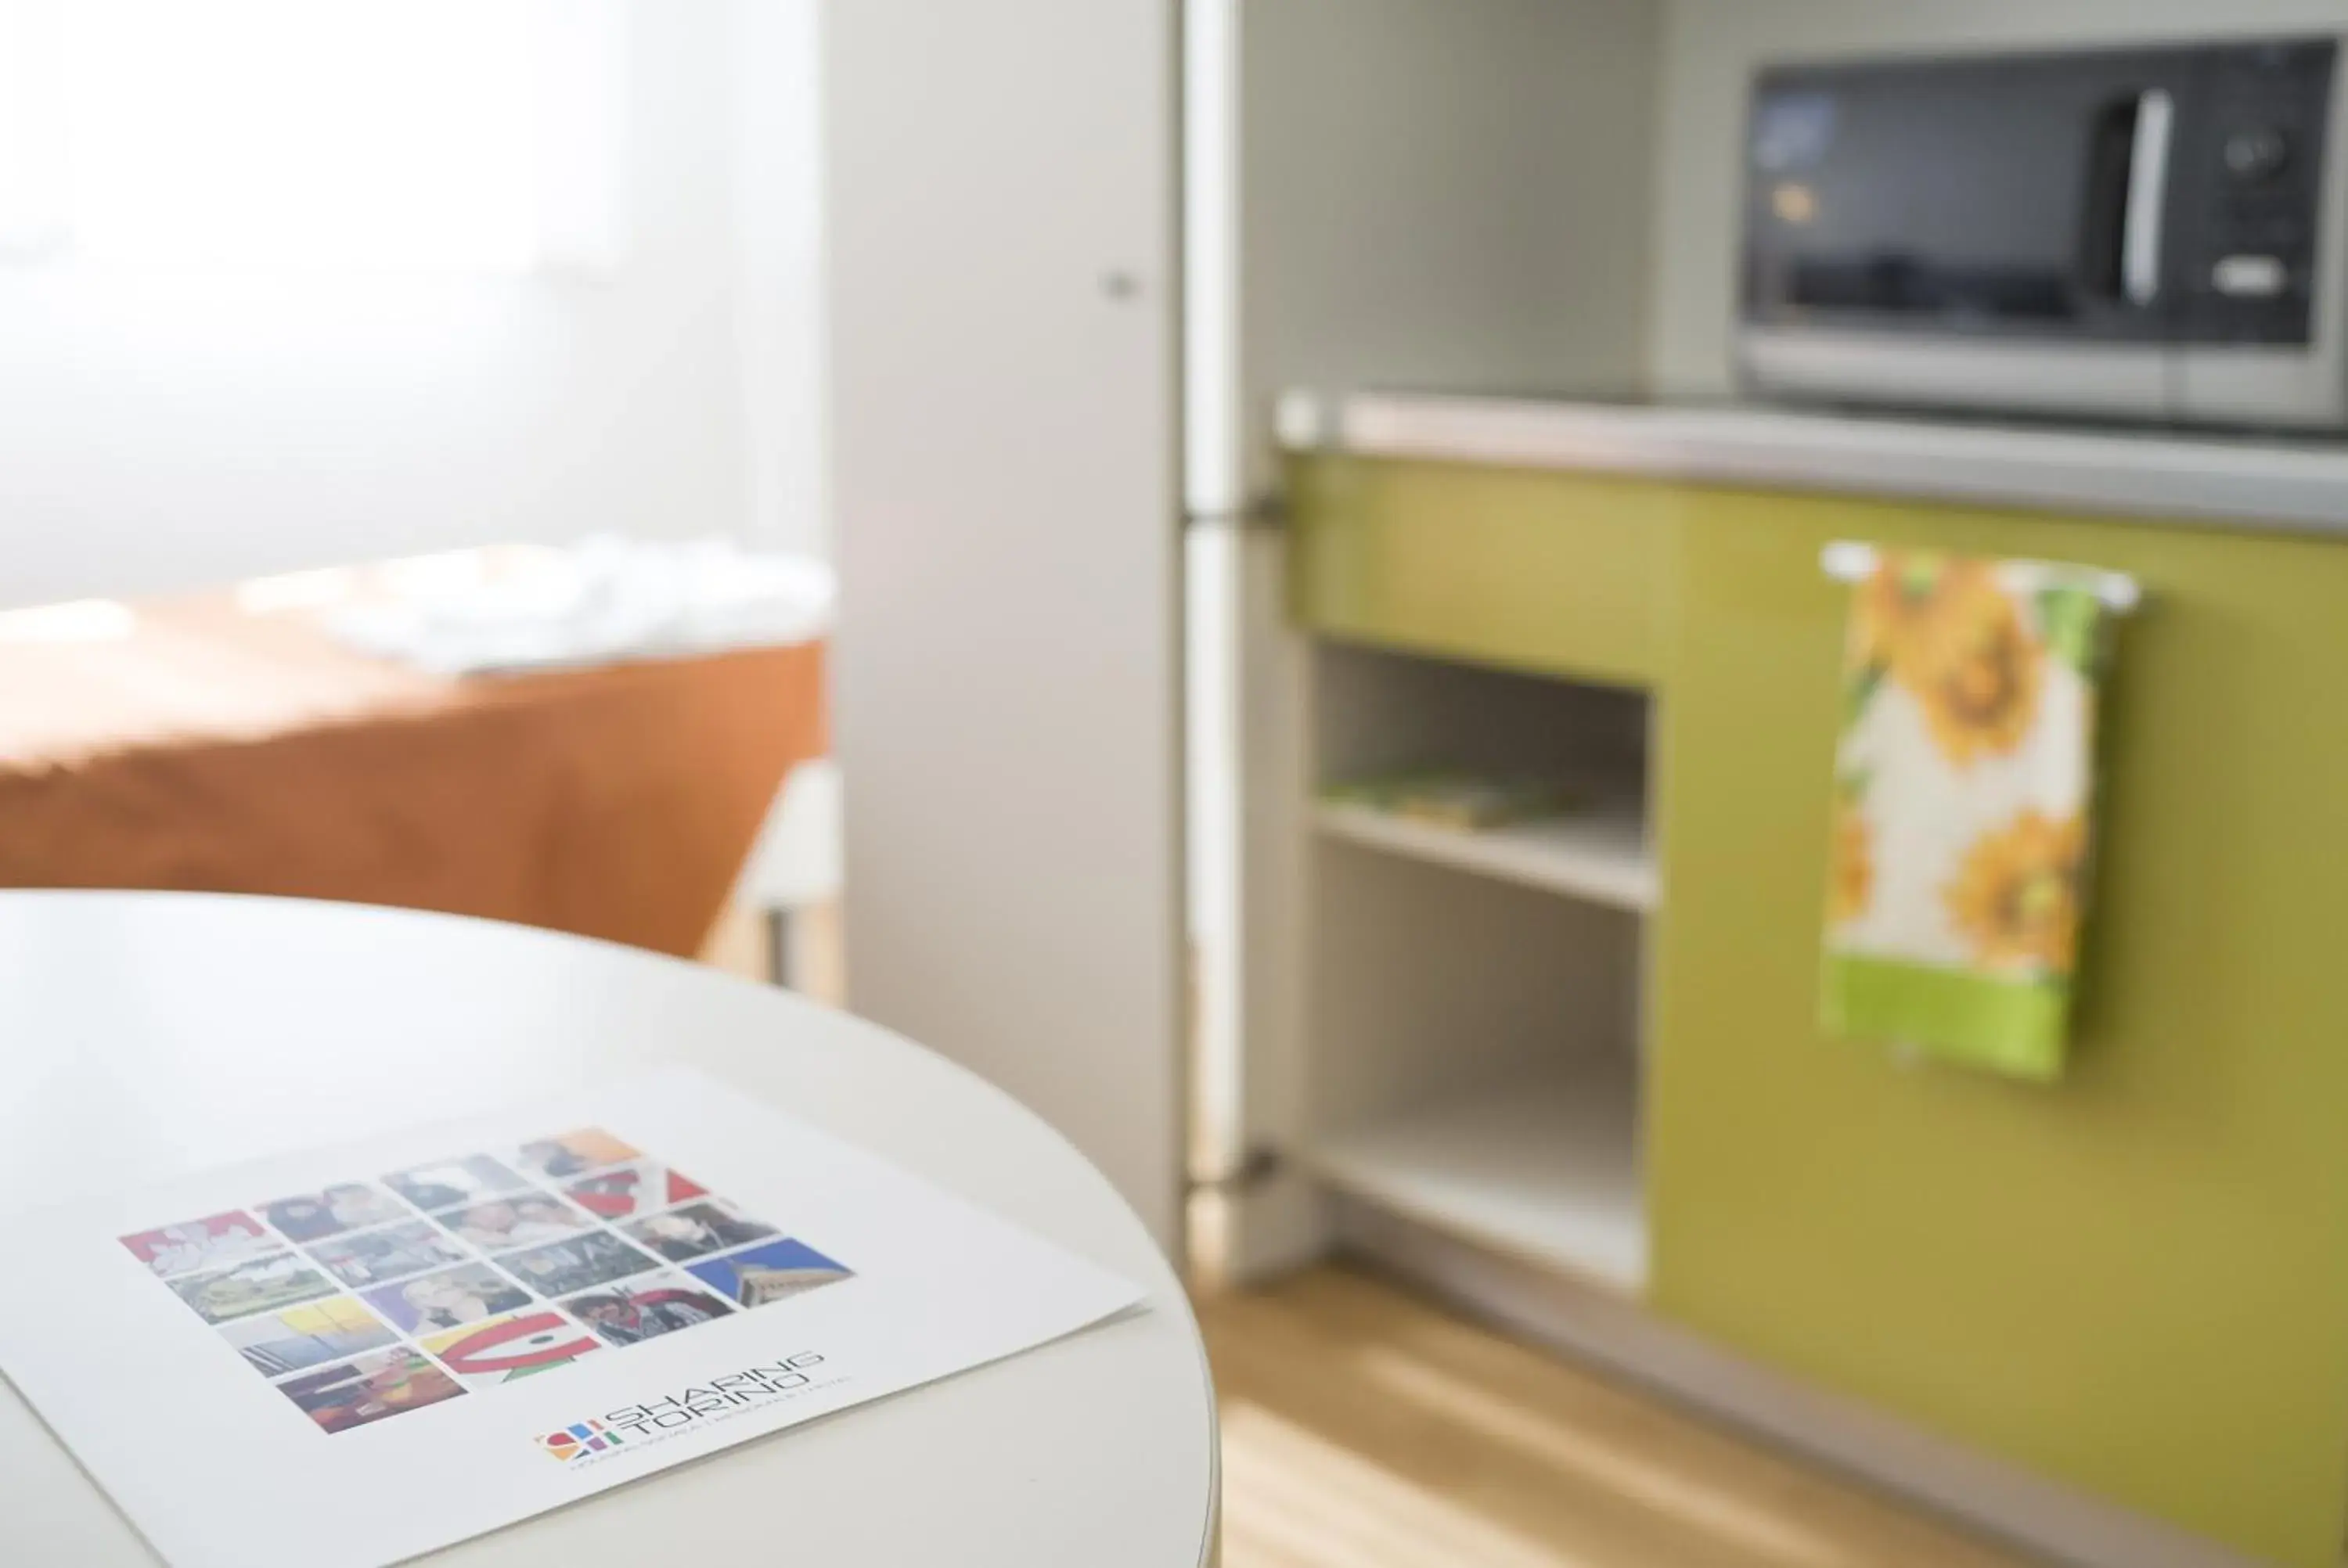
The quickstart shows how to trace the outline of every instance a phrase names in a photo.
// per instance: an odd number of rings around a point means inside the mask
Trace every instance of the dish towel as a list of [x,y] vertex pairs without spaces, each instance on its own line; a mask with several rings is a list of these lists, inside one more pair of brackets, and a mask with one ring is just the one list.
[[1845,710],[1835,776],[1822,1004],[1825,1028],[1841,1037],[1884,1041],[2034,1081],[2057,1079],[2064,1064],[2091,828],[2096,705],[2111,618],[2095,589],[2105,573],[2044,563],[1885,552],[1854,591],[1845,671]]

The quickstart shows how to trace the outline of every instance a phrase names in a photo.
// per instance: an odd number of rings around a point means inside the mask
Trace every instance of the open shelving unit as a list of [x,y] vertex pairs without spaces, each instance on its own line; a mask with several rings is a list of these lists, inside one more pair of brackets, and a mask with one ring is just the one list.
[[1321,833],[1381,850],[1566,896],[1643,912],[1656,907],[1659,885],[1640,804],[1634,799],[1616,797],[1569,815],[1475,830],[1434,825],[1367,807],[1323,802],[1315,808],[1315,825]]
[[1311,1165],[1329,1184],[1418,1222],[1532,1262],[1634,1296],[1644,1286],[1647,1248],[1635,1132],[1638,1091],[1635,1074],[1622,1062],[1603,1060],[1534,1071],[1393,1119],[1323,1138],[1311,1152]]
[[1314,649],[1314,773],[1323,786],[1427,767],[1576,783],[1587,804],[1556,816],[1471,830],[1317,797],[1309,806],[1306,1009],[1312,1111],[1298,1163],[1326,1188],[1479,1246],[1634,1297],[1645,1288],[1648,1247],[1641,1155],[1640,991],[1645,921],[1660,904],[1660,879],[1645,813],[1647,700],[1643,694],[1325,642]]

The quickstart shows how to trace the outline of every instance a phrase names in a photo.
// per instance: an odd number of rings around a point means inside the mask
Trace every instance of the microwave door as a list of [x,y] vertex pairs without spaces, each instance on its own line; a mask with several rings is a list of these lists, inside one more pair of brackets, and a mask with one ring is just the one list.
[[2170,295],[2165,273],[2168,171],[2193,83],[2176,56],[2096,54],[2057,58],[1981,60],[1771,70],[1756,84],[1748,144],[1744,347],[1747,372],[1763,388],[1920,404],[2084,408],[2143,416],[2165,411]]

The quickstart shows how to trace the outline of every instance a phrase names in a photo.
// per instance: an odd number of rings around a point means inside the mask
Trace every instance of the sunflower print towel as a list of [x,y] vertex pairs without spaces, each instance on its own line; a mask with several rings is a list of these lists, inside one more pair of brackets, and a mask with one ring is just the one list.
[[2047,564],[1886,552],[1855,592],[1846,661],[1846,715],[1837,756],[1822,1008],[1826,1028],[1840,1036],[1899,1043],[1982,1068],[2043,1081],[2062,1071],[2085,883],[2096,691],[2108,624],[2090,571]]

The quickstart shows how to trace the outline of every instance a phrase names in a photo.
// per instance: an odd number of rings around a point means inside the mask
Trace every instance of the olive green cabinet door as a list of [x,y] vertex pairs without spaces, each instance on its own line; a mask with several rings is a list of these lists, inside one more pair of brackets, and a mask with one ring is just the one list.
[[[1811,498],[1684,492],[1661,730],[1665,897],[1656,959],[1649,1148],[1656,1307],[1723,1342],[2062,1482],[2278,1563],[2337,1568],[2348,1480],[2348,544]],[[1939,1065],[1904,1066],[1879,1045],[1825,1037],[1815,1020],[1840,641],[1849,590],[1820,574],[1818,548],[1837,537],[2080,561],[2137,573],[2150,599],[2123,627],[2105,708],[2103,822],[2070,1072],[2041,1088]]]
[[1292,611],[1299,624],[1329,637],[1585,681],[1635,687],[1660,678],[1674,494],[1650,482],[1466,465],[1321,455],[1290,460]]

